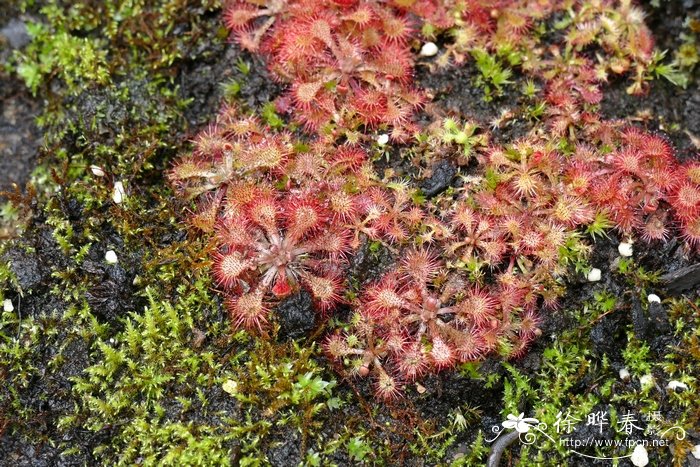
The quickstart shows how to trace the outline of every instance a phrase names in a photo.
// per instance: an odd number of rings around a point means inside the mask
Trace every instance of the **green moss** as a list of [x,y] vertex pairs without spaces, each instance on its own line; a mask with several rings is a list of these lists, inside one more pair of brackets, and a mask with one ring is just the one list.
[[484,93],[484,99],[489,102],[495,97],[502,96],[506,85],[511,83],[512,71],[511,69],[503,65],[500,55],[493,55],[482,49],[475,49],[470,52],[475,61],[475,64],[480,74],[476,77],[475,84],[476,86],[483,89]]
[[[697,379],[691,375],[696,374],[699,351],[697,326],[699,318],[695,311],[699,305],[683,299],[670,302],[672,322],[677,328],[678,345],[666,350],[662,362],[653,354],[649,346],[628,332],[628,346],[617,355],[594,356],[591,352],[591,343],[587,335],[598,320],[615,309],[615,301],[610,295],[600,295],[578,313],[581,325],[578,330],[565,332],[543,351],[541,369],[535,378],[527,378],[518,370],[508,364],[504,365],[508,372],[504,379],[504,404],[503,415],[523,413],[547,424],[543,429],[550,438],[538,434],[536,448],[522,446],[518,455],[518,465],[564,465],[574,457],[567,447],[556,441],[564,436],[562,421],[569,417],[573,422],[573,430],[581,430],[586,426],[588,415],[602,409],[609,415],[609,424],[614,427],[624,413],[632,413],[637,420],[650,419],[657,414],[666,414],[653,422],[648,422],[652,429],[662,432],[674,426],[690,431],[700,422],[700,407],[695,396]],[[661,448],[652,450],[662,463],[684,458],[692,447],[687,441],[675,440],[671,450]],[[651,386],[640,386],[639,377],[651,373],[657,384],[663,386],[673,378],[688,384],[689,391],[662,393]],[[616,370],[610,364],[609,357],[617,359],[621,357],[633,377],[628,381],[620,380]],[[597,448],[586,452],[591,455],[606,456],[628,454],[625,449]],[[614,439],[623,441],[627,435],[618,431],[614,435]],[[472,449],[478,449],[481,441],[477,438]],[[674,432],[664,434],[665,439],[673,438]],[[583,392],[576,388],[587,387]]]
[[81,84],[88,82],[95,82],[99,84],[107,84],[109,80],[106,52],[101,49],[99,42],[73,36],[64,30],[52,31],[40,23],[33,23],[28,26],[29,33],[33,40],[27,50],[18,57],[17,71],[34,95],[49,76],[58,75],[73,92]]

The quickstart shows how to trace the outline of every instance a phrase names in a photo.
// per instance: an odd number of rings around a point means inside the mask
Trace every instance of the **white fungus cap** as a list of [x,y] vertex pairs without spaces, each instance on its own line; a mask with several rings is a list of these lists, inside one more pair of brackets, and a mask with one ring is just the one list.
[[633,254],[633,247],[632,243],[627,242],[623,242],[618,245],[618,251],[621,256],[626,257],[631,257]]
[[596,282],[601,280],[602,274],[601,270],[597,268],[592,268],[587,275],[587,280],[590,282]]
[[104,177],[105,175],[105,171],[100,167],[95,165],[91,165],[90,168],[92,174],[98,177]]
[[105,261],[109,264],[117,264],[118,262],[118,258],[114,250],[108,250],[105,254]]
[[125,200],[126,196],[125,188],[122,181],[117,181],[114,185],[113,193],[112,194],[112,198],[115,204],[121,204]]
[[422,47],[420,51],[420,55],[424,57],[430,57],[435,56],[438,52],[439,50],[436,44],[432,42],[426,42]]
[[695,445],[691,451],[691,453],[695,459],[696,459],[700,460],[700,444],[696,445]]
[[625,380],[629,380],[631,375],[628,369],[623,367],[619,371],[619,375],[620,379]]
[[14,311],[14,307],[12,301],[9,299],[5,299],[3,303],[3,310],[6,312],[10,312]]
[[384,133],[385,134],[380,134],[377,138],[377,144],[381,145],[382,146],[386,145],[389,141],[389,135]]
[[633,465],[637,467],[644,467],[649,464],[649,459],[647,451],[645,447],[641,444],[637,444],[634,449],[630,459]]
[[680,390],[687,390],[688,388],[687,384],[684,383],[676,380],[672,380],[667,384],[666,388],[673,391]]
[[660,303],[661,301],[660,297],[658,295],[654,294],[649,294],[647,298],[649,303]]
[[234,380],[228,379],[223,383],[222,388],[224,391],[231,395],[235,395],[237,392],[238,387],[238,383]]
[[639,379],[640,383],[643,388],[649,386],[651,386],[654,382],[653,375],[649,374],[648,374],[641,376]]

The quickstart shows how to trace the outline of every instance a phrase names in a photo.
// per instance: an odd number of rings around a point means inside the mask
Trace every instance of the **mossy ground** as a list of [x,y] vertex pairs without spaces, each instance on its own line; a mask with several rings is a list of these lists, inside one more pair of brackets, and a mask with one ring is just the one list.
[[[688,436],[649,453],[656,465],[693,465],[689,449],[700,442],[700,301],[696,292],[675,299],[664,295],[656,274],[688,264],[677,249],[638,251],[633,261],[618,261],[615,242],[600,240],[592,261],[605,272],[605,279],[596,285],[574,280],[561,310],[545,318],[544,335],[525,358],[509,363],[494,359],[432,377],[394,404],[377,403],[364,383],[335,372],[313,341],[329,327],[326,322],[298,341],[262,340],[232,331],[208,274],[208,242],[181,222],[184,205],[176,201],[162,174],[192,135],[216,113],[221,98],[236,99],[249,109],[264,109],[269,121],[279,118],[265,106],[280,90],[266,74],[264,64],[229,45],[219,19],[218,2],[189,0],[53,1],[0,4],[4,11],[33,20],[31,44],[15,55],[2,51],[7,63],[0,78],[20,91],[19,74],[43,107],[38,118],[43,134],[39,162],[31,177],[32,188],[3,207],[2,298],[12,300],[14,311],[3,311],[0,328],[0,463],[19,465],[147,464],[196,465],[350,465],[360,463],[396,465],[481,465],[487,460],[491,430],[509,414],[522,412],[547,423],[553,437],[556,413],[563,411],[583,420],[593,411],[604,410],[613,418],[630,411],[639,417],[660,413],[659,427],[681,426]],[[692,137],[700,135],[700,121],[692,106],[699,103],[697,73],[686,91],[656,81],[647,100],[636,101],[614,90],[604,107],[610,115],[631,117],[667,131],[685,158],[692,152]],[[501,107],[516,102],[517,85],[507,88],[505,96],[484,104],[481,92],[471,90],[471,70],[457,73],[418,76],[446,107],[496,117]],[[542,439],[534,447],[517,444],[505,457],[521,465],[593,465],[593,461],[568,454],[565,446]],[[648,8],[653,26],[670,48],[679,46],[684,14],[681,2]],[[668,315],[668,330],[647,329],[632,318],[646,312],[646,295],[653,292],[662,296]],[[357,265],[368,276],[388,260],[368,249]],[[128,195],[122,204],[112,202],[112,183],[123,180]],[[588,450],[598,456],[626,456],[629,448]],[[684,382],[690,389],[678,393],[664,389],[670,379]],[[119,264],[105,264],[105,251],[115,250]],[[642,386],[638,377],[652,373],[655,383]],[[90,165],[103,167],[106,177],[94,177]],[[626,436],[609,430],[602,438],[623,440]],[[520,130],[511,126],[500,138],[508,139]],[[618,371],[625,366],[632,377],[621,381]],[[591,428],[581,422],[579,436]]]

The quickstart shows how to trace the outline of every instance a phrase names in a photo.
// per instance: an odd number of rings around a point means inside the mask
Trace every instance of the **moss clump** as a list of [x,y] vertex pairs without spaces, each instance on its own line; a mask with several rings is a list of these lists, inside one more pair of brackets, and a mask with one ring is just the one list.
[[[173,304],[162,300],[153,289],[146,289],[148,304],[142,313],[131,313],[124,321],[124,329],[106,341],[99,339],[93,343],[95,364],[88,366],[81,375],[72,379],[72,388],[77,404],[75,413],[63,416],[57,425],[60,430],[87,430],[94,433],[109,431],[110,435],[92,449],[99,463],[125,465],[140,463],[147,465],[228,465],[236,461],[244,465],[252,465],[267,461],[265,453],[283,428],[290,427],[301,432],[303,448],[311,434],[342,402],[331,395],[335,382],[327,379],[313,358],[315,351],[294,346],[276,347],[268,343],[250,341],[245,335],[237,334],[228,348],[222,348],[230,339],[227,328],[208,323],[207,310],[214,306],[206,283],[201,279],[189,287],[183,286],[178,292],[181,298]],[[317,450],[322,444],[314,438],[314,446]],[[68,454],[77,451],[66,446]]]

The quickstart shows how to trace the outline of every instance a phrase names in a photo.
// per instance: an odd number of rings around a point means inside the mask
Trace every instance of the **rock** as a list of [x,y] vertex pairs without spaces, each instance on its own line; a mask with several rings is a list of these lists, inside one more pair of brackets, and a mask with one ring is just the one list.
[[646,374],[639,377],[639,381],[642,388],[642,389],[647,388],[653,386],[655,382],[652,374]]
[[364,240],[359,250],[356,252],[351,261],[350,270],[348,274],[358,279],[362,285],[370,281],[375,280],[391,268],[394,264],[395,259],[390,251],[385,246],[380,246],[378,250],[374,252],[371,251],[370,243]]
[[5,37],[7,41],[13,49],[18,49],[22,48],[30,42],[31,38],[28,32],[26,24],[22,21],[16,18],[9,21],[0,31],[0,35]]
[[104,169],[103,169],[100,167],[95,165],[91,165],[90,168],[91,172],[97,177],[103,177],[106,175]]
[[110,267],[106,268],[107,277],[111,280],[118,284],[122,286],[128,286],[129,282],[128,274],[124,268],[118,265],[113,265]]
[[637,467],[644,467],[649,464],[649,459],[648,454],[646,448],[640,444],[636,445],[630,458],[633,465]]
[[294,338],[302,336],[315,327],[315,313],[311,294],[305,290],[301,291],[285,299],[277,306],[276,310],[280,323],[280,338],[285,339]]
[[103,279],[100,283],[88,289],[85,294],[86,299],[91,308],[91,311],[97,316],[105,320],[111,321],[115,319],[119,316],[119,312],[124,311],[123,304],[121,300],[123,291],[119,284],[109,280]]
[[104,268],[102,264],[98,262],[87,259],[80,265],[80,269],[90,274],[96,275],[100,275],[104,273]]
[[592,268],[588,273],[586,277],[589,282],[596,282],[600,281],[602,277],[602,273],[600,269],[598,268]]
[[633,325],[633,330],[636,337],[651,345],[652,348],[662,352],[665,347],[668,343],[669,334],[671,330],[671,325],[666,311],[660,302],[653,300],[649,302],[648,311],[644,311],[641,300],[634,297],[631,304],[631,317]]
[[656,334],[661,333],[668,333],[671,329],[671,324],[670,326],[668,315],[661,303],[655,301],[649,302],[649,320],[650,324],[654,329]]
[[130,287],[131,281],[125,269],[119,264],[106,265],[96,261],[87,260],[81,265],[81,269],[95,276],[92,287],[91,285],[86,292],[86,298],[94,313],[105,320],[110,321],[118,318],[123,311],[132,308],[130,301]]
[[684,383],[676,380],[672,380],[667,384],[666,388],[670,391],[678,392],[682,392],[686,390],[688,390],[688,385]]
[[118,258],[116,252],[113,250],[108,250],[105,254],[105,260],[108,264],[113,265],[118,263]]
[[646,316],[639,300],[636,297],[632,299],[631,308],[631,315],[633,326],[634,333],[638,339],[646,340],[649,322]]
[[299,435],[295,432],[289,429],[283,438],[279,439],[275,443],[271,443],[271,447],[266,453],[269,459],[271,465],[298,465],[303,464],[303,458],[300,452],[300,448]]
[[696,445],[695,445],[691,451],[691,453],[695,459],[700,460],[700,444]]
[[619,371],[619,375],[620,379],[624,381],[628,381],[630,378],[630,373],[628,369],[623,367]]
[[29,291],[39,284],[42,280],[42,275],[37,255],[29,254],[19,249],[15,248],[7,252],[3,259],[10,261],[10,267],[12,271],[16,276],[20,287],[23,291]]
[[439,51],[439,50],[436,44],[432,42],[427,42],[421,47],[420,54],[421,56],[426,57],[431,57],[436,55]]
[[421,182],[420,187],[424,194],[428,197],[432,197],[440,193],[449,187],[457,172],[457,170],[451,163],[446,160],[440,160],[433,165],[432,170],[432,175]]
[[687,290],[692,290],[697,289],[700,285],[700,263],[698,263],[693,265],[670,272],[662,276],[661,280],[664,285],[669,294],[678,295]]
[[593,350],[595,354],[600,356],[605,355],[615,355],[615,353],[619,351],[616,341],[613,337],[617,331],[619,324],[613,316],[607,315],[600,320],[591,328],[589,336],[594,345]]
[[629,242],[623,242],[618,245],[618,251],[621,256],[626,257],[631,257],[633,254],[633,245]]

